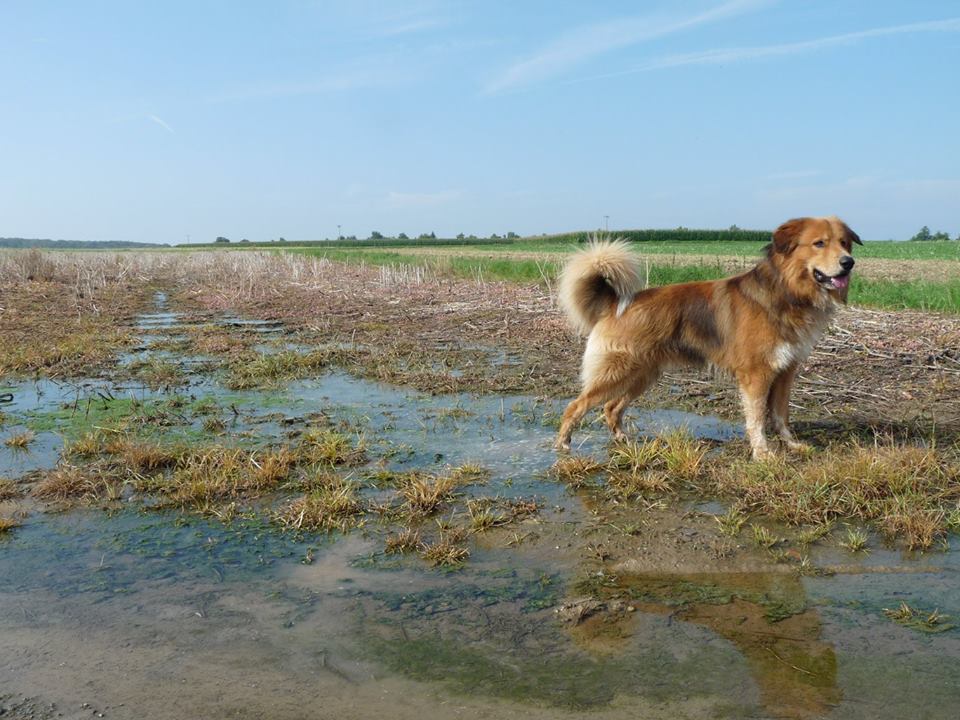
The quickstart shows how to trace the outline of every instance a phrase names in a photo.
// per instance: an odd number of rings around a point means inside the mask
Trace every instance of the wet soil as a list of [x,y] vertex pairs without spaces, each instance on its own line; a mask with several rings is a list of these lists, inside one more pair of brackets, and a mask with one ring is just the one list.
[[[215,288],[167,288],[121,326],[134,338],[117,360],[84,377],[4,379],[3,437],[31,428],[35,438],[23,452],[0,445],[0,475],[12,479],[25,495],[0,502],[0,514],[21,517],[21,526],[0,535],[0,716],[16,718],[346,717],[443,717],[848,718],[951,717],[960,697],[960,640],[955,630],[927,633],[893,623],[883,613],[901,603],[958,617],[958,552],[906,553],[871,535],[869,554],[848,552],[832,535],[802,546],[791,528],[772,527],[786,538],[778,556],[722,529],[723,503],[678,495],[635,503],[612,498],[598,484],[569,489],[548,473],[557,458],[550,446],[578,350],[538,290],[493,286],[475,303],[469,284],[438,281],[403,288],[405,306],[394,307],[366,272],[340,268],[340,283],[291,289],[284,301],[259,296],[228,304]],[[275,523],[273,511],[288,498],[282,493],[246,499],[227,517],[157,504],[132,493],[65,506],[45,504],[29,493],[45,472],[64,463],[63,446],[99,426],[159,441],[274,448],[293,441],[322,417],[324,424],[367,438],[367,464],[336,470],[358,481],[370,473],[418,471],[440,474],[468,462],[489,470],[489,479],[462,491],[472,498],[534,499],[540,510],[508,525],[468,535],[469,561],[451,568],[434,568],[416,555],[387,555],[383,538],[395,528],[372,518],[348,533],[290,532]],[[675,409],[700,403],[674,402],[672,410],[636,409],[630,415],[631,434],[654,435],[679,426],[718,445],[741,443],[739,425],[722,412],[704,416]],[[331,363],[295,377],[259,377],[261,385],[232,389],[238,363],[319,349],[330,352]],[[608,453],[606,430],[591,424],[579,433],[577,453],[601,459]],[[842,423],[858,422],[850,409],[826,401],[806,408],[809,417],[833,411]],[[825,345],[826,363],[855,350]],[[660,388],[657,404],[681,396],[668,384]],[[204,425],[212,408],[225,425],[217,432]],[[708,386],[703,406],[724,408]],[[932,335],[954,329],[930,317]],[[453,509],[439,521],[462,522]]]

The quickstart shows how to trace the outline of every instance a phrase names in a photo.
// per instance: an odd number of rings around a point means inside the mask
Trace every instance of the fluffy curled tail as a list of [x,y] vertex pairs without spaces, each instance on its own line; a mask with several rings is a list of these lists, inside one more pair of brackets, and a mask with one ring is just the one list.
[[622,240],[604,241],[592,240],[588,247],[572,256],[560,275],[558,295],[559,304],[576,330],[586,336],[598,321],[620,303],[628,303],[643,286],[636,257],[630,252],[628,243]]

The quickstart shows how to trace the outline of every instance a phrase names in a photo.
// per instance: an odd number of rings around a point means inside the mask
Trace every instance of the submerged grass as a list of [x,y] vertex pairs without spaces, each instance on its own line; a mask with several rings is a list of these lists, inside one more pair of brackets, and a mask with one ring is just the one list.
[[948,622],[949,616],[941,614],[938,609],[928,613],[912,607],[905,602],[901,602],[900,607],[893,609],[884,609],[884,615],[896,623],[921,632],[930,633],[938,633],[953,629],[955,625]]

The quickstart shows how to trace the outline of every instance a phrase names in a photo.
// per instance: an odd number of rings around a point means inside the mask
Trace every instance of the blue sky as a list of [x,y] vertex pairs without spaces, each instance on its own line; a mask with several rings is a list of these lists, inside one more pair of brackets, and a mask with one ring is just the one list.
[[59,2],[0,0],[0,236],[176,242],[231,239],[313,239],[345,234],[537,233],[600,227],[608,214],[610,227],[772,227],[791,216],[836,213],[870,239],[907,238],[922,225],[960,234],[960,2],[886,2],[879,0],[707,0],[692,2],[562,2],[555,0],[452,2],[236,2]]

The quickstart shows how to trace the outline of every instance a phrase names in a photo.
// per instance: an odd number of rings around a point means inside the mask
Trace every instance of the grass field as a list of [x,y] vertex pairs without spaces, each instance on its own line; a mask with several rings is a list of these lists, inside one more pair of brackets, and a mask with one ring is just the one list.
[[[554,282],[563,264],[562,252],[574,249],[577,245],[529,245],[541,251],[549,247],[558,253],[557,259],[532,259],[512,256],[501,245],[488,248],[503,257],[449,254],[427,255],[384,250],[310,248],[290,249],[290,252],[326,257],[332,260],[380,266],[423,266],[437,273],[480,280],[503,280],[515,282],[537,282],[549,285]],[[869,279],[855,274],[851,285],[850,303],[885,309],[912,309],[960,313],[960,266],[958,271],[954,277],[939,281],[916,279]],[[711,263],[698,259],[685,262],[680,248],[696,254],[703,243],[672,243],[663,245],[663,253],[671,256],[662,263],[650,263],[647,268],[649,285],[654,285],[721,278],[731,273],[719,262]],[[746,244],[724,242],[722,246],[735,245],[746,255]],[[924,243],[924,245],[948,246],[957,243]],[[917,246],[921,243],[903,243],[899,246]],[[645,252],[652,243],[644,243],[641,247]],[[751,255],[756,254],[757,248],[752,244]],[[485,249],[473,245],[472,252]],[[946,247],[931,249],[943,253]],[[521,249],[515,245],[510,247],[511,251]],[[895,245],[889,242],[875,245]],[[868,244],[865,249],[872,250],[873,246]],[[866,256],[881,259],[878,255]]]
[[[858,257],[884,259],[925,260],[960,260],[960,242],[953,241],[937,242],[920,242],[868,241],[861,247],[857,247],[855,252]],[[765,243],[735,241],[713,242],[661,242],[655,241],[634,244],[638,252],[672,255],[698,254],[749,257],[759,256],[763,250]],[[567,253],[583,246],[579,243],[566,241],[524,239],[509,243],[471,245],[471,250],[478,251],[545,252]]]

